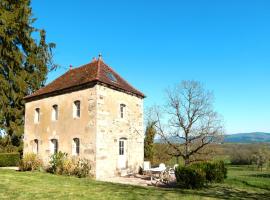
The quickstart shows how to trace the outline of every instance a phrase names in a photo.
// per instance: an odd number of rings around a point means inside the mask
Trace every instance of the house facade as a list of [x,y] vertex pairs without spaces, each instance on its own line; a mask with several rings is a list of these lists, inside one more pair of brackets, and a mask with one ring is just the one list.
[[143,100],[145,96],[129,84],[111,68],[102,61],[101,56],[90,63],[78,68],[71,69],[51,83],[25,98],[25,119],[24,142],[24,153],[35,153],[42,159],[44,163],[48,163],[50,155],[59,151],[68,153],[69,156],[88,159],[91,164],[91,174],[98,179],[122,175],[129,173],[136,173],[143,162],[143,141],[144,137],[143,128]]

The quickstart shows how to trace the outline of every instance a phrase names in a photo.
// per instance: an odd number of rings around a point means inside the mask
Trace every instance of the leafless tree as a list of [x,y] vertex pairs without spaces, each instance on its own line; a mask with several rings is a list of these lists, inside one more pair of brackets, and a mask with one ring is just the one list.
[[171,150],[170,152],[171,156],[182,157],[187,165],[194,161],[198,161],[200,154],[208,154],[207,147],[210,143],[220,142],[222,137],[223,131],[222,121],[217,113],[213,109],[213,96],[211,92],[206,91],[200,83],[195,81],[184,81],[179,85],[175,86],[173,89],[169,89],[166,91],[167,97],[167,104],[163,107],[155,107],[152,115],[155,119],[157,132],[161,138],[170,146]]

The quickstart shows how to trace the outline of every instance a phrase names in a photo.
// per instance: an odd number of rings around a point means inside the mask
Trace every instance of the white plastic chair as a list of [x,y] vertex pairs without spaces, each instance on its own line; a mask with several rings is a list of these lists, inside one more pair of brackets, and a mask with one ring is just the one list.
[[150,161],[144,161],[143,166],[143,172],[144,174],[149,172],[151,168]]
[[163,171],[164,170],[166,170],[166,167],[164,163],[160,163],[159,165],[159,169]]

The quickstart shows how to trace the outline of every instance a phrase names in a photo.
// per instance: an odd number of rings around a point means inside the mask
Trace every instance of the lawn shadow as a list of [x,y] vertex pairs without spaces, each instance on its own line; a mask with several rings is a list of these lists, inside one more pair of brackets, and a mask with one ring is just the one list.
[[251,177],[264,178],[270,178],[270,173],[266,174],[256,174],[248,175]]
[[[212,198],[220,199],[224,199],[245,200],[243,199],[252,200],[258,199],[263,200],[270,200],[270,192],[266,192],[262,193],[245,191],[231,187],[222,185],[212,185],[200,190],[191,190],[175,188],[153,187],[147,187],[127,185],[117,184],[112,184],[106,189],[109,190],[113,193],[113,192],[118,191],[118,194],[128,194],[135,199],[141,199],[152,197],[149,199],[170,199],[170,196],[178,195],[177,199],[181,199],[181,198],[189,196],[193,197]],[[114,195],[118,195],[115,192]]]
[[203,197],[213,198],[222,199],[230,199],[241,200],[246,199],[250,200],[252,199],[269,200],[270,196],[270,192],[261,193],[249,192],[232,188],[224,186],[208,186],[210,187],[200,190],[179,190],[178,193],[188,195],[188,194],[193,195],[197,195]]

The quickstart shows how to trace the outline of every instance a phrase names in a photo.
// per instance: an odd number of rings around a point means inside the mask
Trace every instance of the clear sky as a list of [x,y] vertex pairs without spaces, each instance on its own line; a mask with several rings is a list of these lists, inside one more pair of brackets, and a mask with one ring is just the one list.
[[70,64],[76,67],[89,62],[101,52],[106,63],[112,67],[134,86],[146,94],[145,107],[164,102],[164,91],[167,87],[185,80],[197,80],[203,83],[206,88],[214,92],[215,96],[215,108],[224,117],[227,133],[262,131],[270,132],[270,0],[193,0],[185,1],[177,0],[173,1],[169,0],[136,0],[132,1],[122,0],[105,1],[79,0],[75,1],[67,0],[49,0],[43,1],[35,0],[32,2],[34,17],[39,18],[35,24],[39,28],[44,28],[47,32],[47,40],[57,44],[54,58],[56,63],[62,66],[56,71],[48,75],[48,82],[67,71]]

